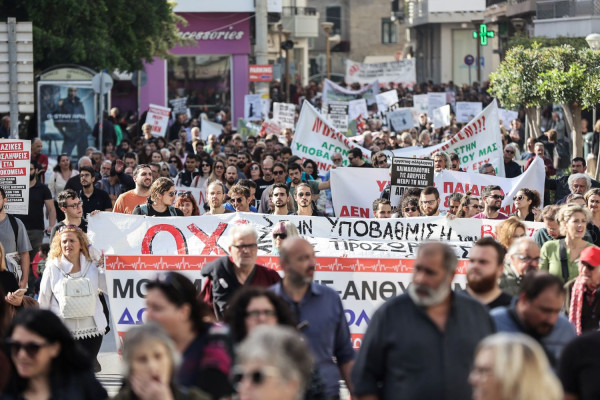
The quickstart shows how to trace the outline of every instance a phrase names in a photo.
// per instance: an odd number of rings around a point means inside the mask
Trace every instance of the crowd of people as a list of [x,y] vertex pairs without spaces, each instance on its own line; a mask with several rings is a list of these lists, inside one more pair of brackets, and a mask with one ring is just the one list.
[[[600,397],[600,386],[592,376],[600,367],[595,347],[600,340],[600,289],[600,184],[587,174],[587,157],[565,158],[562,146],[570,146],[568,135],[561,135],[560,117],[552,116],[543,139],[527,138],[519,118],[502,135],[505,176],[518,177],[537,157],[543,160],[546,172],[544,193],[523,187],[513,196],[510,216],[500,211],[506,195],[500,186],[488,185],[479,193],[452,193],[443,212],[437,187],[409,188],[398,203],[392,205],[389,184],[373,201],[373,218],[445,217],[451,220],[466,218],[503,220],[493,236],[475,241],[466,262],[466,289],[453,290],[458,261],[454,250],[445,243],[424,242],[417,248],[412,281],[405,293],[387,301],[371,317],[359,350],[354,349],[340,293],[314,281],[317,261],[313,247],[290,221],[281,221],[272,228],[272,255],[278,257],[282,275],[257,263],[259,236],[250,224],[229,227],[227,255],[200,267],[204,283],[200,289],[178,272],[162,272],[145,285],[146,323],[128,330],[122,342],[123,384],[115,399],[219,399],[237,396],[241,399],[340,399],[340,381],[356,399],[591,399]],[[106,140],[101,148],[90,148],[73,166],[69,155],[60,155],[52,168],[38,138],[33,141],[30,167],[29,214],[16,217],[5,212],[6,192],[0,187],[0,334],[6,341],[0,356],[2,399],[104,399],[108,396],[93,373],[101,370],[97,358],[103,338],[110,329],[103,256],[87,238],[88,219],[102,211],[154,217],[185,217],[239,212],[323,217],[334,215],[329,171],[321,171],[315,160],[299,158],[290,148],[294,130],[282,130],[281,135],[242,136],[223,113],[223,132],[203,140],[198,122],[178,114],[165,137],[155,137],[149,124],[140,125],[140,132],[122,130],[117,144]],[[419,127],[395,133],[377,117],[370,119],[359,143],[373,153],[367,160],[358,148],[332,155],[333,168],[391,168],[387,151],[416,145],[426,147],[451,138],[464,126],[453,119],[449,127],[435,128],[426,114],[419,115]],[[458,154],[440,151],[431,156],[436,174],[444,170],[462,171]],[[483,89],[467,90],[448,85],[442,89],[466,99],[489,101]],[[541,222],[544,226],[529,238],[526,222]],[[496,175],[494,165],[483,164],[478,173]],[[204,202],[194,196],[192,187],[205,193]],[[426,86],[414,93],[435,90]]]

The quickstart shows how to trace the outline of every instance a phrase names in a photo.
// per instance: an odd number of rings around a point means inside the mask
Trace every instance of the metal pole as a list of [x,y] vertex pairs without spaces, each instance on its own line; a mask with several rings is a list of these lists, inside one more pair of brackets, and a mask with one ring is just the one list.
[[10,105],[9,109],[10,113],[10,138],[14,139],[18,139],[18,89],[17,66],[16,32],[16,18],[7,18],[8,39],[9,61],[9,97]]
[[[255,48],[256,64],[261,65],[268,64],[268,34],[267,30],[268,26],[267,11],[267,0],[256,0],[255,25],[255,33],[256,41]],[[269,90],[269,82],[256,82],[256,92],[262,94],[268,94]]]
[[104,102],[104,75],[105,74],[101,73],[100,82],[100,94],[99,117],[99,123],[98,121],[99,127],[99,151],[103,151],[103,124]]
[[[285,69],[286,67],[285,78],[286,102],[290,104],[290,68],[289,55],[289,51],[287,48],[285,51]],[[287,39],[287,34],[286,36],[286,41]]]
[[326,31],[326,67],[327,79],[331,79],[330,72],[331,74],[331,70],[330,49],[330,38],[329,34],[330,30],[328,28]]

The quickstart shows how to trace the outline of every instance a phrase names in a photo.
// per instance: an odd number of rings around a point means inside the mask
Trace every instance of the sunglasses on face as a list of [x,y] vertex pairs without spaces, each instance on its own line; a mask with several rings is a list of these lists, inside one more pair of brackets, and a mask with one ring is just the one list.
[[522,195],[516,195],[513,197],[513,201],[519,200],[520,201],[524,199],[524,196]]
[[287,238],[287,234],[285,233],[274,233],[273,236],[273,238],[278,238],[282,239],[282,240]]
[[247,372],[243,372],[239,370],[233,374],[233,384],[237,387],[244,380],[249,379],[252,385],[259,386],[263,384],[267,378],[273,376],[277,376],[275,368],[269,368],[263,367]]
[[21,349],[25,350],[26,353],[29,358],[35,358],[42,347],[45,347],[51,345],[48,343],[37,343],[33,342],[23,343],[16,341],[11,340],[7,340],[6,344],[10,351],[13,357],[17,356]]
[[255,170],[253,171],[259,170],[261,169],[257,166],[253,166],[255,167],[251,167],[250,170]]
[[411,207],[405,207],[404,210],[405,213],[411,212],[415,212],[417,211],[417,207],[415,206]]
[[217,169],[224,169],[224,166],[218,165],[213,168]]
[[77,203],[69,205],[65,205],[65,208],[69,208],[76,209],[82,206],[83,202],[81,201],[80,201]]
[[508,150],[503,150],[507,153],[512,154],[516,153],[514,151],[510,150],[506,149]]
[[273,171],[273,174],[276,175],[282,175],[286,172],[282,171]]
[[503,200],[504,198],[504,196],[503,195],[498,195],[496,194],[489,196],[496,200]]
[[211,165],[207,163],[202,163],[201,166],[204,167],[208,167]]

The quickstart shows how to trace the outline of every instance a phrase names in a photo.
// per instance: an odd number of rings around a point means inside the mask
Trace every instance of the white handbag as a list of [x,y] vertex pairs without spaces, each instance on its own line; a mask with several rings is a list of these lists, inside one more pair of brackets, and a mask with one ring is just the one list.
[[65,277],[62,284],[62,295],[57,297],[59,308],[63,318],[79,318],[90,317],[95,314],[96,302],[98,296],[97,292],[94,288],[90,279],[85,277],[91,263],[88,263],[86,268],[80,277],[73,277],[69,274],[66,274],[60,267],[58,268]]

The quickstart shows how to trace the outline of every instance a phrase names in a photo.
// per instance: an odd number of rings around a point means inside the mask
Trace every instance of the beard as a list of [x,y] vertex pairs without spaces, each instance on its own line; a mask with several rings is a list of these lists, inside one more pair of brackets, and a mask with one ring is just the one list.
[[494,288],[497,282],[497,278],[494,274],[486,276],[482,276],[477,274],[474,274],[473,271],[468,271],[466,276],[467,280],[467,286],[477,294],[481,294],[489,292]]
[[439,205],[438,204],[435,208],[428,211],[427,211],[426,215],[429,216],[433,216],[438,210],[439,209]]
[[[445,281],[441,283],[439,287],[435,289],[422,285],[418,285],[413,283],[409,286],[407,291],[409,295],[413,301],[417,306],[428,307],[434,306],[439,304],[443,302],[451,292],[451,288],[449,282]],[[423,296],[417,292],[422,290],[426,291],[428,295]]]
[[501,207],[494,205],[488,205],[488,209],[491,211],[495,212],[499,211]]

